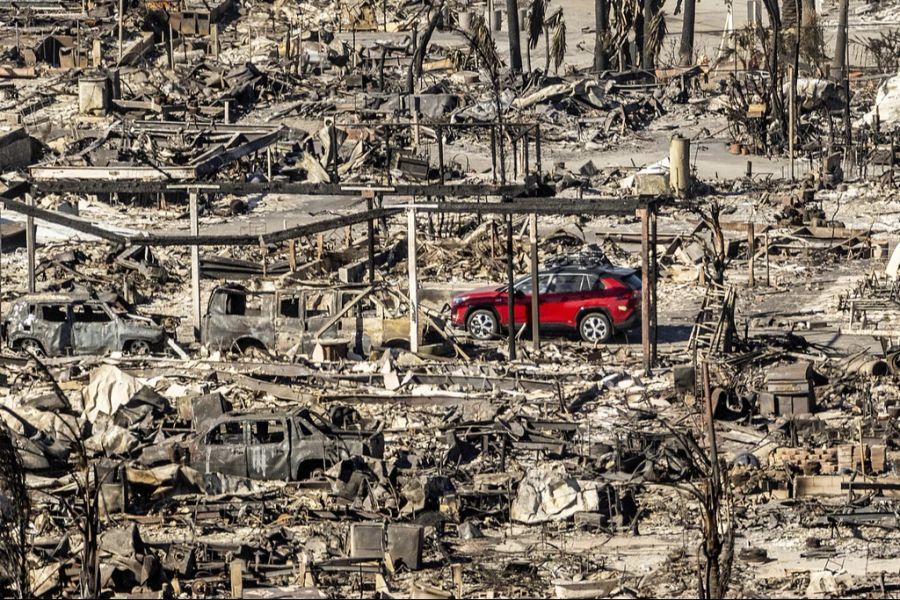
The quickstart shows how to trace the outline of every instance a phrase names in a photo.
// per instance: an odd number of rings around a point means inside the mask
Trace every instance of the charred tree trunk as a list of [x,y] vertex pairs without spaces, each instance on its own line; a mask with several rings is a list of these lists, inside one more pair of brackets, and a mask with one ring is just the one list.
[[595,0],[595,28],[594,71],[606,71],[609,67],[609,61],[607,44],[608,42],[608,7],[607,0]]
[[635,50],[632,59],[632,64],[635,68],[644,66],[643,61],[643,54],[645,34],[644,16],[643,11],[645,3],[651,0],[640,0],[634,21],[635,41]]
[[779,69],[779,46],[781,35],[782,20],[777,0],[763,0],[768,13],[772,35],[769,59],[770,84],[769,95],[769,115],[778,121],[783,140],[786,136],[786,125],[784,115],[784,100]]
[[510,69],[512,73],[521,73],[522,69],[522,61],[520,45],[520,33],[519,24],[518,5],[517,0],[506,0],[510,58]]
[[696,0],[683,0],[683,22],[680,46],[680,65],[686,67],[693,64],[694,44],[695,14],[695,6]]
[[433,33],[441,16],[443,4],[439,4],[432,7],[432,12],[428,22],[418,41],[413,59],[407,71],[406,90],[406,94],[414,94],[415,81],[422,78],[424,58]]

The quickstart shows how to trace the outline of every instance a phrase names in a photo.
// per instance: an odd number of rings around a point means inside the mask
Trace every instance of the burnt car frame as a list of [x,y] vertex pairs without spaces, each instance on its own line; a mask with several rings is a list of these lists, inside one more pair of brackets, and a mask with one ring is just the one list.
[[145,354],[163,349],[166,341],[166,331],[149,318],[115,311],[108,302],[86,293],[67,294],[32,294],[21,297],[13,303],[0,328],[0,332],[11,350],[53,356],[63,356],[71,354],[102,354],[113,351],[123,351],[135,354]]
[[[409,347],[410,320],[401,307],[404,300],[386,288],[364,285],[324,286],[307,285],[278,290],[254,291],[234,283],[215,287],[211,294],[201,323],[201,342],[211,349],[244,353],[257,350],[274,354],[311,353],[320,340],[346,340],[356,352],[367,353],[379,347]],[[420,339],[435,340],[432,329],[420,321]]]
[[379,431],[337,429],[323,417],[303,407],[289,412],[269,411],[226,413],[210,422],[186,444],[188,459],[192,467],[203,473],[215,473],[260,479],[300,480],[319,477],[334,464],[354,456],[369,456],[380,459],[384,456],[384,435]]

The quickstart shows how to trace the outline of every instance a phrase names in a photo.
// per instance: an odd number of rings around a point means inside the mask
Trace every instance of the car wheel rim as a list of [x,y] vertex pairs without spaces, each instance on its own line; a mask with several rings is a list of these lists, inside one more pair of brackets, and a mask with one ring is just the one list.
[[24,342],[21,347],[22,351],[27,354],[36,356],[40,357],[43,353],[39,345],[35,342],[29,340]]
[[142,341],[137,342],[132,342],[130,349],[132,354],[140,355],[144,355],[149,353],[149,347],[147,343]]
[[470,323],[470,329],[473,336],[480,339],[485,339],[490,337],[493,333],[494,326],[493,321],[490,315],[484,313],[480,313],[473,316]]
[[594,342],[604,339],[607,333],[607,328],[605,323],[602,318],[596,317],[591,317],[586,319],[582,326],[582,330],[585,338],[589,341]]

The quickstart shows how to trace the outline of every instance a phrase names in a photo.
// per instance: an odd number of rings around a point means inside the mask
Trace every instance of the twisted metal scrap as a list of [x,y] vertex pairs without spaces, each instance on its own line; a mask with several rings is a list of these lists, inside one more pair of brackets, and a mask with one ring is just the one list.
[[0,425],[0,514],[2,518],[0,529],[0,593],[5,597],[12,596],[22,598],[29,596],[29,585],[26,561],[27,551],[26,532],[29,520],[30,506],[25,483],[24,469],[8,428],[4,425]]

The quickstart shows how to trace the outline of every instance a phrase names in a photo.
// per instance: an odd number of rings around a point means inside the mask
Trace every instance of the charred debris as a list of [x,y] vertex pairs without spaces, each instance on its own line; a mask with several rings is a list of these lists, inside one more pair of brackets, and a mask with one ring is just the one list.
[[900,432],[900,199],[896,193],[900,76],[894,2],[760,0],[709,7],[694,0],[575,3],[569,0],[485,2],[36,1],[0,2],[0,418],[0,588],[5,596],[170,598],[469,597],[893,597],[900,593]]

